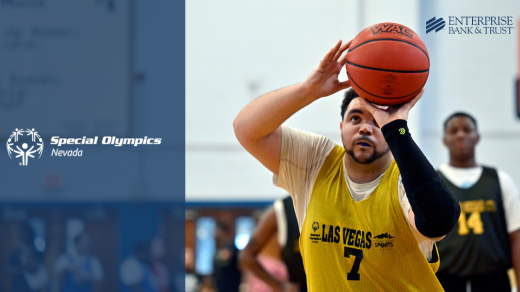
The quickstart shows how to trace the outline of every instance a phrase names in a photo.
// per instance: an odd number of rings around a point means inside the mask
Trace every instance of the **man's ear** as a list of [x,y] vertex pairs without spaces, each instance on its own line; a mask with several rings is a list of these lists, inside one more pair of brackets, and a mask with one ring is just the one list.
[[343,122],[341,120],[340,122],[340,130],[342,130],[342,126]]
[[447,147],[448,147],[446,139],[446,135],[444,135],[443,138],[443,144]]

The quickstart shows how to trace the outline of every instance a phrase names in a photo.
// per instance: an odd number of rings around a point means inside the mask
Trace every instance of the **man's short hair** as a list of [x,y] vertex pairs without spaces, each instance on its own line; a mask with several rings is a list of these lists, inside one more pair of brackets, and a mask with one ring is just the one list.
[[475,127],[475,130],[477,130],[477,123],[475,118],[469,114],[464,112],[455,112],[446,119],[444,123],[444,132],[446,132],[448,122],[452,119],[456,117],[465,117],[470,119],[473,123]]
[[347,88],[344,94],[344,96],[341,107],[341,114],[342,120],[344,119],[344,115],[351,101],[359,96],[354,90],[352,87],[348,87],[350,88]]

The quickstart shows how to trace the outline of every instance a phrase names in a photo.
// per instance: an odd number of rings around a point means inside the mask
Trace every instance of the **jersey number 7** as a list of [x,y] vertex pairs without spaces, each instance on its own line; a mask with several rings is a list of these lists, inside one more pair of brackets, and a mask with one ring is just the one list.
[[363,250],[345,246],[344,249],[344,257],[350,258],[350,255],[353,255],[355,258],[354,263],[351,270],[347,275],[347,280],[360,280],[360,276],[359,271],[361,261],[363,258]]

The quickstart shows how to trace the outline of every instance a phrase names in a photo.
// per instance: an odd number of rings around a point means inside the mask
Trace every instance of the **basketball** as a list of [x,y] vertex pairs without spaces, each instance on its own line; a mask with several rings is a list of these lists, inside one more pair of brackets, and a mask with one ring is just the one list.
[[374,103],[382,105],[398,105],[409,101],[415,97],[424,86],[428,78],[430,64],[429,55],[425,45],[416,32],[401,24],[386,22],[373,25],[360,32],[351,43],[346,59],[346,69],[348,77],[354,90],[362,97]]

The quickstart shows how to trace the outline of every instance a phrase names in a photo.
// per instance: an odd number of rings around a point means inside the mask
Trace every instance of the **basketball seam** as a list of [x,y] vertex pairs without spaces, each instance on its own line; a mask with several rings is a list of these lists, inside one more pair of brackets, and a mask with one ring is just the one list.
[[420,47],[410,42],[402,40],[392,39],[388,39],[384,38],[382,39],[370,40],[362,43],[353,48],[348,50],[348,52],[351,52],[357,48],[365,44],[378,41],[394,41],[406,43],[413,46],[417,48],[423,52],[427,58],[429,64],[429,57],[427,53]]
[[361,68],[366,69],[380,71],[388,72],[403,73],[424,73],[429,72],[429,69],[423,70],[414,71],[396,70],[384,69],[380,68],[376,68],[365,66],[360,65],[347,61],[347,64]]
[[347,75],[350,81],[351,81],[358,87],[365,92],[376,97],[386,99],[399,99],[407,97],[414,94],[423,88],[426,82],[417,90],[410,94],[404,96],[398,97],[392,97],[394,98],[389,97],[385,97],[376,95],[365,90],[357,84],[347,72]]

